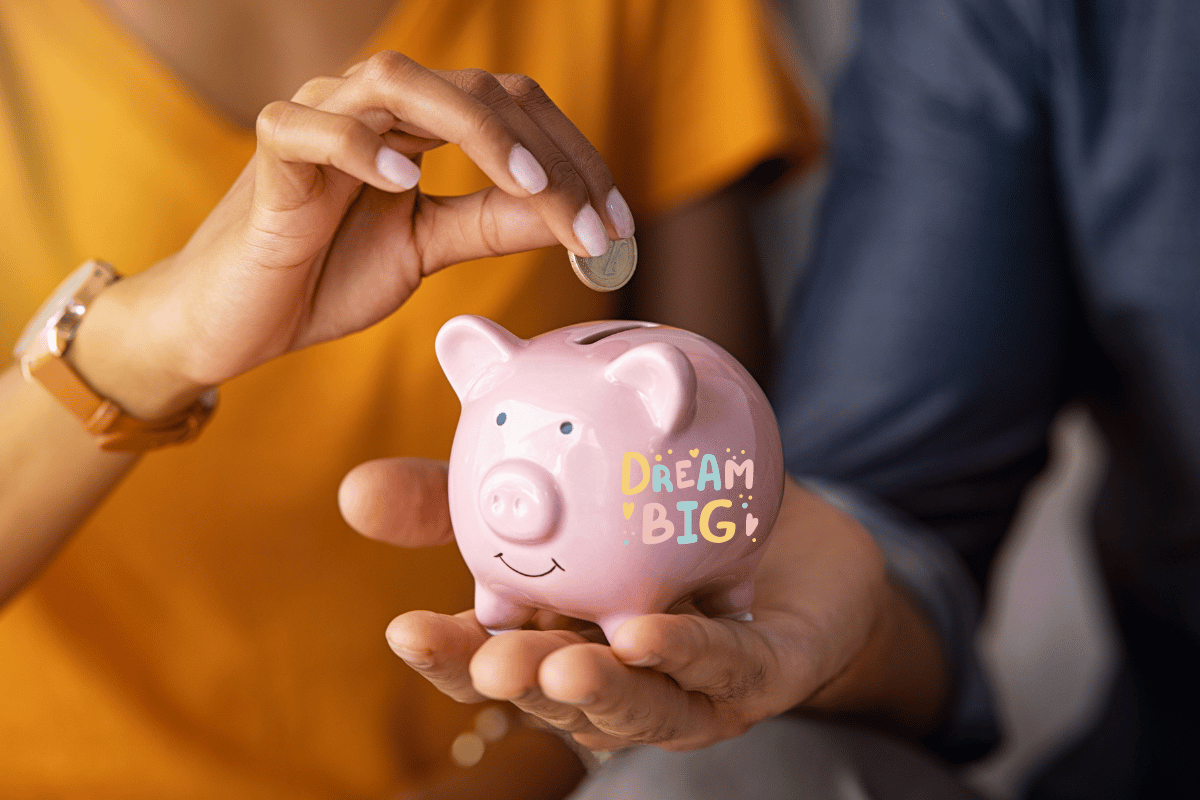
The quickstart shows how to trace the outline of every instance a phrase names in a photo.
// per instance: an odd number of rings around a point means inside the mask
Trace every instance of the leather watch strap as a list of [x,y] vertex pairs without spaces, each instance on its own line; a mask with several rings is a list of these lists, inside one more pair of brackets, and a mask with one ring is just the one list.
[[14,350],[14,354],[27,378],[39,382],[71,413],[80,421],[102,449],[114,451],[142,451],[166,445],[183,443],[195,437],[212,414],[217,402],[217,390],[210,389],[188,408],[160,419],[144,420],[128,415],[114,402],[96,393],[65,357],[92,300],[120,277],[108,263],[92,260],[67,277],[30,323]]
[[112,451],[142,451],[166,445],[186,442],[198,434],[216,407],[217,393],[212,389],[185,410],[156,420],[142,420],[128,415],[114,402],[98,395],[87,384],[66,362],[58,358],[47,358],[40,363],[34,375],[83,425],[86,431],[94,437],[101,449]]

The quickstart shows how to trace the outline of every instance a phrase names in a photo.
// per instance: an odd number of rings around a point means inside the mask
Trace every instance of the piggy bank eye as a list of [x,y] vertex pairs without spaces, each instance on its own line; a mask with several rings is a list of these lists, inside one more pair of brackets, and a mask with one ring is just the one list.
[[496,425],[503,425],[507,418],[506,412],[500,412],[496,419]]
[[573,425],[569,422],[563,422],[560,426],[560,431],[564,434],[570,434],[573,429]]

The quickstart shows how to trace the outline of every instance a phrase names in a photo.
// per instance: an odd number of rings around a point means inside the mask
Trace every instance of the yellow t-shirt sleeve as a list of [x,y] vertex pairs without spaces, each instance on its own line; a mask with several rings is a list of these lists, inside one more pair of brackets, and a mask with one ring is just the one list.
[[624,35],[640,49],[639,58],[627,59],[624,69],[635,70],[621,82],[638,99],[637,108],[650,115],[650,124],[643,124],[644,140],[632,144],[639,152],[628,154],[640,173],[636,182],[641,188],[630,201],[643,215],[651,216],[706,195],[739,179],[765,161],[779,159],[785,173],[813,162],[821,147],[821,128],[805,97],[793,59],[783,49],[784,38],[777,26],[781,24],[753,0],[675,0],[656,4],[632,4],[626,22],[633,28]]

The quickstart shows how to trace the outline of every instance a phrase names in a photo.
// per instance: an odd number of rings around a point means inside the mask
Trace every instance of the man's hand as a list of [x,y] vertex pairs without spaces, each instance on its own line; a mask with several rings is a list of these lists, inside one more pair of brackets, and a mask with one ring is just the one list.
[[[453,617],[415,610],[393,620],[386,634],[394,651],[441,690],[459,701],[505,700],[571,734],[580,744],[598,750],[647,743],[674,750],[694,749],[738,735],[756,723],[797,706],[852,716],[914,736],[929,730],[938,722],[947,692],[946,669],[935,636],[909,598],[889,581],[882,556],[870,535],[852,520],[789,478],[778,520],[757,573],[753,622],[706,618],[699,612],[643,615],[622,625],[610,646],[600,643],[597,629],[546,613],[537,615],[534,628],[490,636],[468,610]],[[344,482],[340,500],[347,521],[365,535],[409,546],[445,543],[452,535],[446,509],[444,464],[402,459],[371,462],[355,469]]]

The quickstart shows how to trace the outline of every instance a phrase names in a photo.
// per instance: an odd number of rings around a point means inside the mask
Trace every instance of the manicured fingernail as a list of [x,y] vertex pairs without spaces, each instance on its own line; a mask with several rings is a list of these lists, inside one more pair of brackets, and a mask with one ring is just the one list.
[[605,207],[617,233],[622,238],[628,238],[634,235],[634,221],[629,207],[615,186],[607,196]]
[[607,233],[597,212],[589,205],[585,205],[574,219],[573,230],[591,258],[602,255],[607,251],[609,244]]
[[380,148],[376,157],[376,167],[379,174],[388,181],[399,186],[404,190],[410,189],[417,185],[420,175],[420,169],[415,163],[401,154],[385,146]]
[[537,194],[546,188],[548,184],[548,177],[541,165],[529,151],[518,143],[513,148],[510,154],[509,163],[510,173],[520,186],[532,194]]

